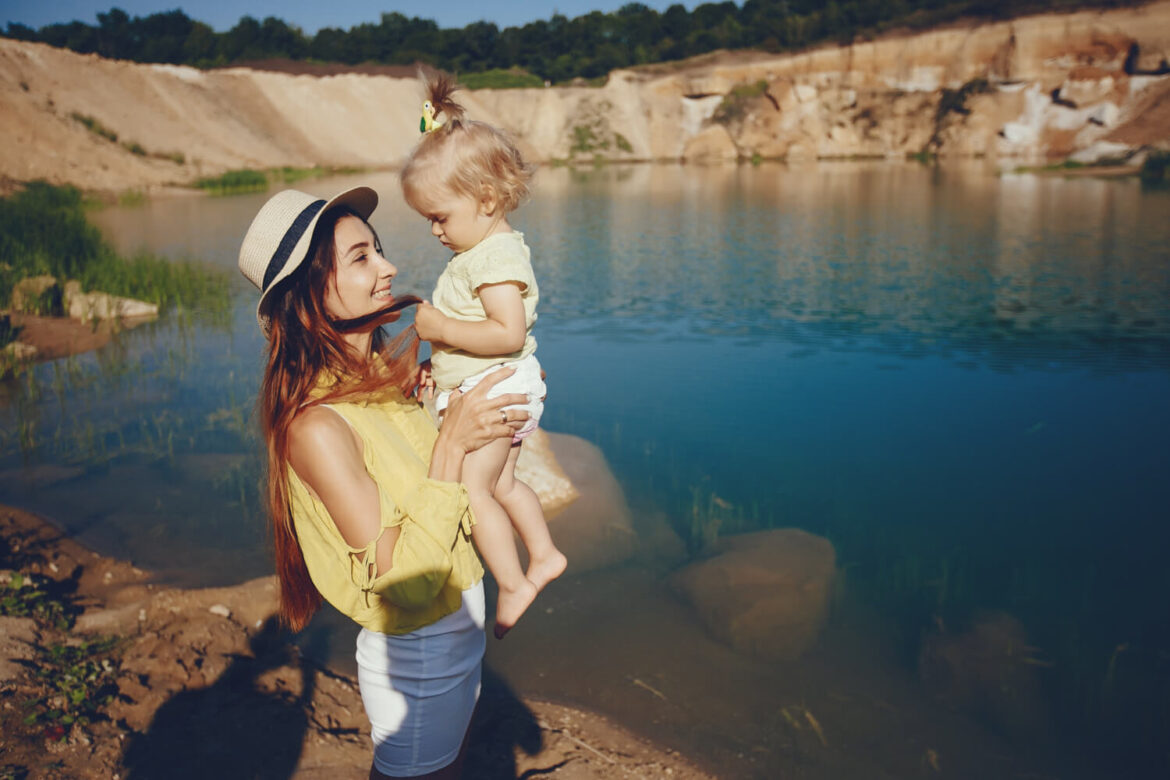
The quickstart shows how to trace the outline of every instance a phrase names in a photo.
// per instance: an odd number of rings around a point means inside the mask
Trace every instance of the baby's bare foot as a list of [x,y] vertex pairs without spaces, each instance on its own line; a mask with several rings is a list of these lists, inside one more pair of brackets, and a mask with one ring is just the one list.
[[506,591],[501,588],[498,596],[496,612],[496,623],[493,630],[494,636],[500,640],[515,624],[534,600],[538,592],[538,588],[531,582],[525,579],[516,589]]
[[566,556],[554,548],[551,553],[540,558],[531,560],[526,575],[527,579],[535,585],[538,590],[542,590],[546,585],[563,574],[567,566],[567,560]]

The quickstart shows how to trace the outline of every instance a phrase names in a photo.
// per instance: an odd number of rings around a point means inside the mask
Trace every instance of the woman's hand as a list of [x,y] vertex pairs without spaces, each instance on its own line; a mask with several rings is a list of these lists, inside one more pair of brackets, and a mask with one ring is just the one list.
[[514,373],[516,369],[504,367],[492,372],[470,391],[464,394],[459,391],[452,392],[433,452],[429,476],[439,481],[462,481],[462,457],[497,439],[511,436],[524,425],[530,415],[522,409],[503,409],[507,406],[527,403],[527,395],[520,393],[504,394],[494,398],[487,398],[488,390]]
[[470,391],[464,394],[457,390],[451,393],[441,432],[449,432],[453,442],[458,443],[465,453],[474,451],[496,439],[511,435],[524,426],[529,416],[526,411],[519,409],[504,410],[504,407],[527,403],[527,396],[521,393],[504,394],[494,398],[486,397],[492,387],[515,373],[515,369],[505,367],[492,372]]
[[417,390],[417,398],[419,401],[428,400],[433,400],[435,393],[435,382],[433,377],[431,361],[427,360],[421,363],[419,367],[419,378]]

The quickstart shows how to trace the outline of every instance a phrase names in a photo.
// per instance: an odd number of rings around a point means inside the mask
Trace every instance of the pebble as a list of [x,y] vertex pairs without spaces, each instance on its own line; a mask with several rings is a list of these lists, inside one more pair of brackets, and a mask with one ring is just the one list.
[[211,613],[228,619],[231,615],[231,610],[226,606],[222,604],[217,604],[210,607],[209,610]]

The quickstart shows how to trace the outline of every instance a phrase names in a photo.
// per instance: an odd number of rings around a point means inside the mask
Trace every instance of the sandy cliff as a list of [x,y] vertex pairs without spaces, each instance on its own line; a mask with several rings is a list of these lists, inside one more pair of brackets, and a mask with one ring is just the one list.
[[[1125,156],[1145,146],[1170,147],[1170,1],[1136,8],[1029,17],[1008,22],[961,26],[847,46],[828,46],[794,55],[718,54],[685,63],[614,72],[604,88],[574,87],[474,92],[465,96],[472,114],[512,129],[537,159],[727,160],[754,156],[792,158],[905,155],[919,152],[1016,158]],[[205,72],[189,68],[112,61],[0,38],[0,176],[18,180],[41,178],[99,189],[120,189],[185,181],[235,168],[310,165],[392,167],[401,162],[416,138],[419,92],[415,80],[353,74],[317,77],[233,69]],[[91,118],[117,136],[116,142],[86,127],[79,118]]]

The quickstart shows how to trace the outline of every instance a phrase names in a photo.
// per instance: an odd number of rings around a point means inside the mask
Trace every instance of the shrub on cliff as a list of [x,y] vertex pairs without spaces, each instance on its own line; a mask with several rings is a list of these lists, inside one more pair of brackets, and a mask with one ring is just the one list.
[[741,122],[746,115],[749,103],[767,93],[768,83],[764,80],[760,80],[753,84],[742,84],[734,86],[725,96],[712,117],[713,121],[726,125]]

